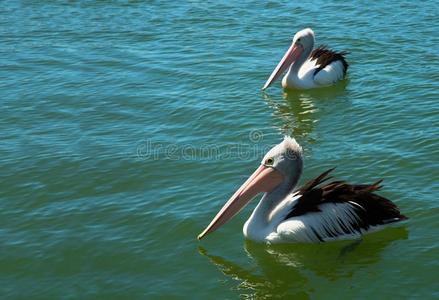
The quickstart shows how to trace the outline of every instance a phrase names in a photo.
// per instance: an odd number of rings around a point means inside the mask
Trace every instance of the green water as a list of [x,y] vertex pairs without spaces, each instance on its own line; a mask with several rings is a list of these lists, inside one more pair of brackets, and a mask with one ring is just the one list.
[[[59,2],[49,1],[3,1],[0,6],[0,299],[407,299],[439,299],[438,271],[439,113],[439,29],[437,1],[420,2],[387,1],[378,3],[363,2],[323,1],[294,3],[203,1],[176,2],[96,1]],[[344,244],[267,246],[244,242],[241,229],[255,202],[223,228],[200,243],[195,238],[232,193],[256,167],[267,149],[281,140],[284,134],[293,135],[305,149],[304,181],[335,165],[335,177],[355,182],[371,182],[384,177],[383,195],[393,200],[410,219],[405,225],[368,236],[359,244]],[[259,90],[287,48],[295,31],[312,26],[318,43],[326,43],[336,49],[350,52],[348,80],[334,87],[310,92],[282,92],[279,82],[265,94]]]

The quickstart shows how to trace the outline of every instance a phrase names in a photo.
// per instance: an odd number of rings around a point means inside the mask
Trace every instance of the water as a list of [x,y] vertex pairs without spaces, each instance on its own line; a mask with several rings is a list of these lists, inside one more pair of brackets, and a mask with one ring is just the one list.
[[[438,298],[438,176],[438,130],[439,32],[437,2],[414,2],[386,1],[382,3],[327,1],[297,3],[204,1],[174,2],[60,2],[4,1],[0,7],[0,104],[0,294],[2,299],[293,299],[371,299],[429,299]],[[335,165],[335,176],[355,182],[371,182],[384,177],[385,188],[379,193],[395,201],[410,219],[404,226],[371,235],[358,244],[264,246],[243,241],[241,227],[255,203],[216,233],[199,243],[195,238],[228,197],[257,166],[266,149],[279,142],[284,134],[293,134],[306,150],[304,181]],[[259,90],[287,48],[294,33],[308,26],[315,30],[318,43],[327,43],[335,49],[349,51],[349,80],[332,88],[309,92],[282,92],[279,82],[265,94]]]

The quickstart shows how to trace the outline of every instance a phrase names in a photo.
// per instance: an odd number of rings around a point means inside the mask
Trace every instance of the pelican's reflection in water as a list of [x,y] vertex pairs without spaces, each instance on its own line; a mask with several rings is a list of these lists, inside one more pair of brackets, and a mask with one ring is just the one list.
[[246,241],[244,245],[244,250],[254,266],[244,267],[219,256],[208,254],[206,250],[200,247],[199,252],[205,256],[225,275],[238,282],[237,287],[241,298],[248,299],[294,299],[308,299],[318,290],[318,286],[325,282],[329,284],[343,278],[351,278],[355,272],[364,270],[367,266],[379,262],[384,249],[398,240],[407,238],[408,233],[405,227],[392,228],[366,236],[363,241],[337,242],[322,244],[301,244],[267,245]]
[[315,138],[312,134],[314,128],[319,119],[319,109],[326,105],[331,105],[331,101],[346,94],[346,86],[347,82],[343,81],[337,85],[321,89],[305,90],[284,90],[283,95],[284,101],[280,101],[272,97],[265,92],[262,94],[264,99],[273,110],[274,116],[281,120],[279,128],[282,134],[291,135],[305,142],[312,142]]

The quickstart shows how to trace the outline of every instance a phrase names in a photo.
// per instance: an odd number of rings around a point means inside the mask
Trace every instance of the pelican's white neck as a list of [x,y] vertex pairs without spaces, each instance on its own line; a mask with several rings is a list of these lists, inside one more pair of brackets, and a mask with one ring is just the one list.
[[243,232],[246,237],[253,240],[260,241],[264,240],[274,229],[278,224],[272,220],[275,218],[270,217],[273,211],[295,187],[301,175],[301,171],[288,178],[271,192],[264,194],[249,218],[244,225]]
[[312,49],[313,48],[309,49],[305,49],[302,54],[289,68],[287,73],[282,81],[282,85],[284,85],[284,81],[289,79],[290,80],[300,79],[299,78],[299,72],[305,62],[308,58],[311,53]]
[[[291,64],[287,72],[282,81],[282,86],[285,88],[294,86],[301,87],[301,84],[303,80],[301,77],[300,71],[305,62],[309,57],[312,51],[313,47],[308,47],[310,48],[305,48],[301,55],[298,58],[293,64]],[[304,88],[306,88],[305,85]]]

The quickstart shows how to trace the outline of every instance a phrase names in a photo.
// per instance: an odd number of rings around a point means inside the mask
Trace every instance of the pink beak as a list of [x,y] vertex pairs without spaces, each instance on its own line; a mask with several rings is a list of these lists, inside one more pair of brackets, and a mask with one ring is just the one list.
[[270,192],[281,183],[284,179],[282,174],[274,168],[261,165],[233,195],[217,214],[203,232],[198,236],[198,240],[200,240],[206,235],[214,231],[223,225],[239,212],[242,209],[260,192]]
[[287,68],[295,62],[301,55],[304,49],[303,48],[300,44],[296,43],[292,45],[284,55],[282,59],[278,64],[272,73],[262,89],[263,91],[267,88],[283,74]]

